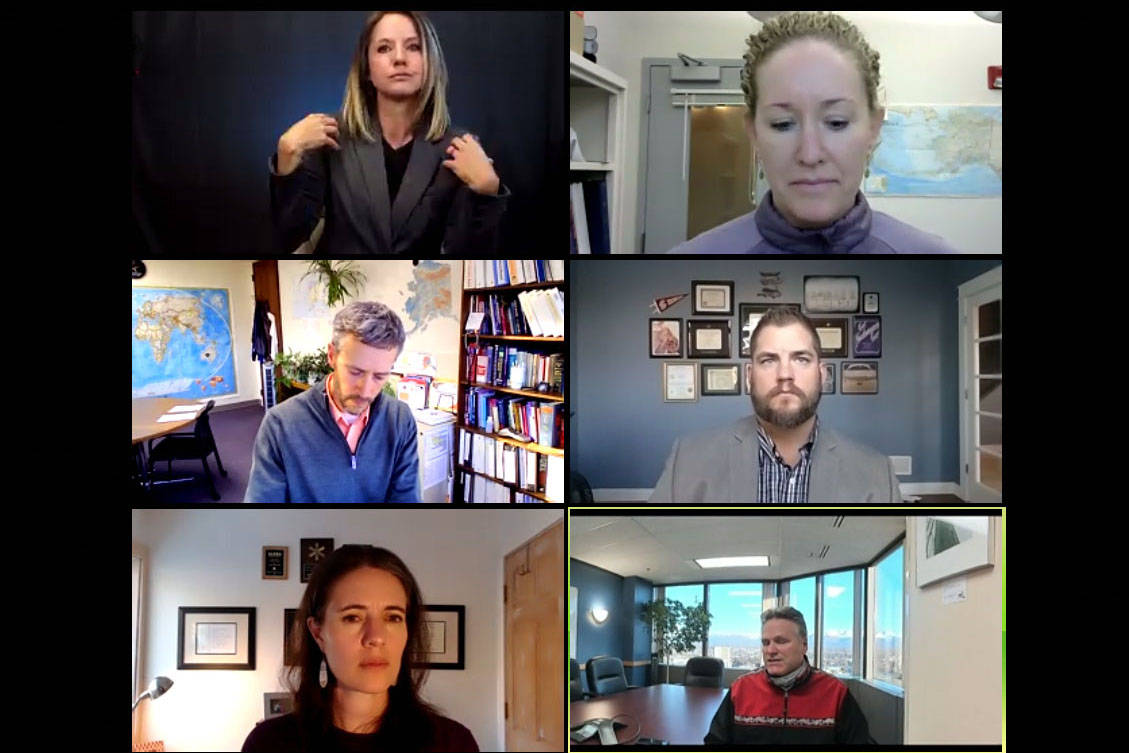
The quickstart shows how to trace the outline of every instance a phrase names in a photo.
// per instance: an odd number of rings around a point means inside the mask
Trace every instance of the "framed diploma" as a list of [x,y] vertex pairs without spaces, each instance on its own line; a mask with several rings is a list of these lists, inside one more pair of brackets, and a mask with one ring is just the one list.
[[262,579],[277,579],[284,580],[288,578],[288,547],[277,545],[262,546],[263,553],[262,570]]
[[177,669],[194,669],[255,670],[255,607],[178,607],[178,640]]
[[859,309],[859,278],[855,276],[804,276],[804,309],[809,313],[857,313]]
[[687,358],[730,358],[730,320],[709,320],[689,319],[687,323]]
[[812,323],[819,338],[820,356],[824,358],[840,358],[849,357],[848,346],[848,318],[834,318],[812,319]]
[[696,364],[687,362],[663,362],[662,367],[663,396],[664,402],[696,402],[698,398],[698,371]]
[[704,364],[700,365],[701,375],[702,395],[741,395],[741,369],[739,364]]
[[730,281],[708,281],[694,280],[692,284],[692,296],[693,300],[692,313],[696,315],[733,315],[733,297],[734,283]]

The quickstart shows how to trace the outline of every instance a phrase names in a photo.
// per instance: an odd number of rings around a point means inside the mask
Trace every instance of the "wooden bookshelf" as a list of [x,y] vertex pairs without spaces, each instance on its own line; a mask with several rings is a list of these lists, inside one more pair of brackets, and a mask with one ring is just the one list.
[[[468,397],[473,389],[493,391],[499,397],[525,398],[538,404],[560,405],[559,411],[567,411],[564,394],[540,392],[529,387],[519,388],[478,381],[467,374],[476,375],[468,361],[468,346],[514,347],[520,351],[548,357],[557,354],[564,355],[565,336],[491,335],[464,332],[471,309],[472,297],[498,296],[501,301],[509,302],[525,291],[557,288],[564,293],[564,279],[487,287],[477,286],[466,287],[462,289],[460,325],[464,330],[463,342],[460,347],[457,428],[455,447],[455,484],[451,501],[458,503],[464,502],[465,481],[471,473],[505,488],[509,503],[515,503],[520,494],[544,502],[551,502],[546,491],[532,490],[493,474],[492,470],[475,470],[470,461],[463,456],[463,435],[487,437],[494,442],[495,453],[508,445],[539,456],[536,460],[528,457],[528,462],[539,469],[542,455],[547,458],[546,463],[564,463],[563,437],[559,438],[562,447],[552,447],[532,442],[526,442],[483,430],[477,426],[467,424]],[[530,467],[522,464],[520,454],[515,460],[520,474]],[[563,471],[560,480],[560,495],[563,503]],[[479,496],[480,482],[475,481],[474,494]]]

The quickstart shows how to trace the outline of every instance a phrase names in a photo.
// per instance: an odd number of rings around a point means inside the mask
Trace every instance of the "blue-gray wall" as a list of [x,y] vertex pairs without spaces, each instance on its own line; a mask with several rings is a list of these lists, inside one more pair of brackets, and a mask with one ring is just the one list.
[[[577,615],[577,660],[582,666],[592,657],[603,655],[615,656],[626,662],[637,661],[650,662],[650,627],[638,619],[639,605],[651,600],[653,586],[649,581],[635,577],[626,578],[570,557],[570,585],[578,588]],[[624,667],[628,683],[634,685],[646,685],[646,666]],[[609,619],[602,625],[596,625],[587,614],[593,606],[601,606],[609,610]],[[587,690],[586,678],[582,685]]]
[[[999,265],[999,259],[912,260],[783,260],[779,259],[691,260],[649,258],[572,260],[569,265],[570,408],[572,412],[568,453],[572,470],[583,473],[593,488],[651,488],[657,480],[675,437],[725,425],[752,412],[749,396],[702,396],[693,404],[663,403],[661,385],[663,359],[649,358],[649,317],[694,318],[689,296],[659,315],[649,309],[654,298],[689,292],[691,280],[731,280],[735,282],[732,324],[735,330],[739,303],[802,302],[804,275],[858,275],[861,292],[879,292],[883,355],[879,360],[879,395],[839,395],[841,359],[829,359],[836,364],[836,394],[823,396],[819,410],[823,422],[887,455],[912,455],[913,475],[898,477],[901,482],[959,482],[959,438],[957,286]],[[758,297],[761,272],[781,272],[783,295],[773,301]],[[731,335],[732,359],[715,363],[740,362],[738,331]]]

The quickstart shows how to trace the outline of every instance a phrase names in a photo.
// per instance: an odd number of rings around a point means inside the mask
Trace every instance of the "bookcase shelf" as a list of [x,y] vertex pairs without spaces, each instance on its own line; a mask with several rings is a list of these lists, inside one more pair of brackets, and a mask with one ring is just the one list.
[[[551,368],[564,353],[565,336],[489,335],[465,332],[459,358],[457,433],[455,452],[455,482],[452,497],[453,502],[505,501],[514,504],[523,495],[529,500],[544,502],[564,502],[564,449],[531,442],[525,442],[490,432],[467,422],[470,398],[477,395],[479,411],[488,398],[475,391],[489,390],[495,394],[489,399],[508,400],[513,412],[501,416],[500,425],[512,420],[517,428],[515,412],[531,434],[536,430],[545,431],[540,424],[530,429],[530,421],[550,420],[558,428],[557,417],[565,412],[566,396],[555,392],[543,393],[527,387],[509,387],[510,369],[527,368],[545,369],[541,375],[529,374],[535,380],[554,382]],[[505,313],[511,301],[519,300],[521,307],[529,307],[524,292],[556,288],[564,294],[563,268],[556,272],[563,279],[494,286],[466,286],[462,290],[460,322],[464,330],[475,299],[481,306],[483,297],[497,296],[497,310],[487,301],[485,309],[492,320],[499,315],[514,324],[513,329],[520,331],[521,319],[512,319]],[[510,359],[514,350],[524,355],[511,362],[488,361],[497,371],[482,377],[483,348],[489,348],[496,360],[504,347]],[[539,292],[532,307],[543,323],[546,319],[540,305],[558,299]],[[540,490],[524,488],[521,482],[530,478]],[[554,327],[545,325],[545,331],[560,331],[560,319]],[[519,375],[514,371],[514,384],[521,384]],[[528,321],[531,314],[522,308],[522,313]],[[489,381],[506,381],[506,385],[500,386]],[[495,275],[500,282],[503,274]],[[483,279],[480,273],[475,281]]]
[[623,175],[625,168],[626,149],[625,145],[627,81],[622,77],[570,50],[569,55],[569,112],[570,126],[576,133],[584,161],[570,160],[570,184],[596,173],[602,174],[607,190],[607,218],[611,253],[630,251],[628,240],[623,234],[623,216],[626,203],[623,193]]

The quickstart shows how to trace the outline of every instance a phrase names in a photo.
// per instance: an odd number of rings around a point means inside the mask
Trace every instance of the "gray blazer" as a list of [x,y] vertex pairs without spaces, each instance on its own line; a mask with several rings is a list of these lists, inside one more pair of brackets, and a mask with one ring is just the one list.
[[[750,415],[727,427],[676,440],[649,502],[702,503],[756,503],[758,494],[759,454],[756,419]],[[808,501],[814,503],[885,503],[902,501],[895,474],[888,458],[874,450],[846,438],[821,424],[813,451]]]
[[394,202],[390,202],[382,142],[371,143],[340,133],[340,150],[324,147],[305,154],[298,168],[288,176],[278,176],[271,157],[271,210],[282,250],[287,254],[309,238],[324,206],[325,228],[314,254],[333,257],[382,254],[401,254],[478,253],[495,251],[500,220],[510,194],[503,185],[497,196],[476,195],[452,171],[440,165],[453,138],[463,132],[451,128],[436,142],[428,141],[421,130],[417,130],[406,171]]

